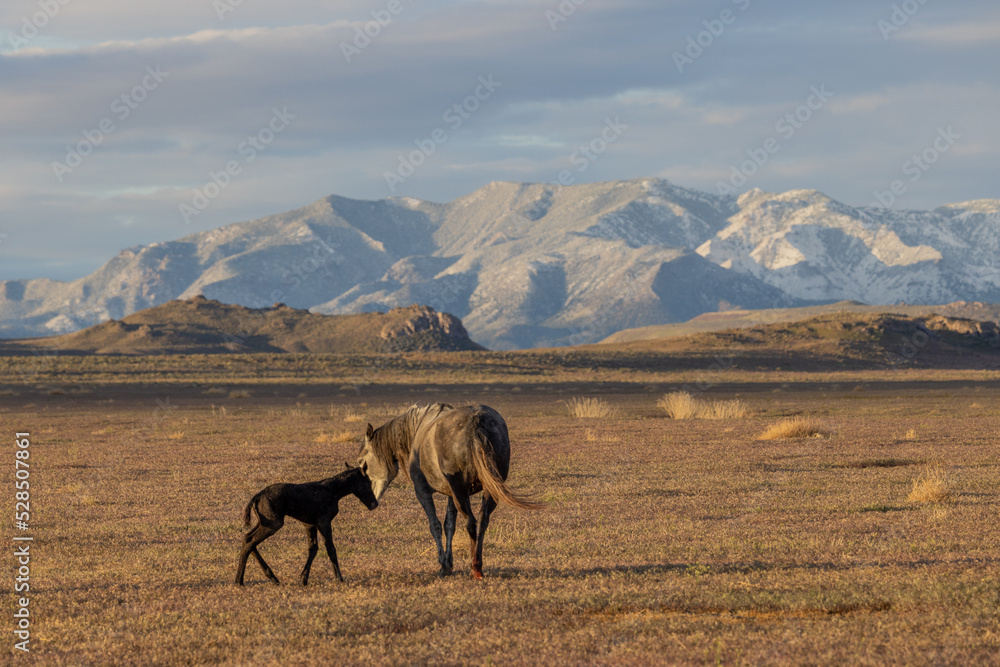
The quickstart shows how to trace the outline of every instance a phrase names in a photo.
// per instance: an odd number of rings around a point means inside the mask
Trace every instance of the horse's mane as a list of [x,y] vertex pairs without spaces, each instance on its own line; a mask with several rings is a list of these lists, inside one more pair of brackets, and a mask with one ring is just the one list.
[[409,476],[408,461],[413,438],[422,421],[428,417],[433,418],[445,410],[454,409],[451,405],[443,403],[436,403],[423,406],[413,405],[404,413],[390,420],[374,430],[370,440],[372,450],[376,457],[388,465],[395,459],[401,464],[405,475]]

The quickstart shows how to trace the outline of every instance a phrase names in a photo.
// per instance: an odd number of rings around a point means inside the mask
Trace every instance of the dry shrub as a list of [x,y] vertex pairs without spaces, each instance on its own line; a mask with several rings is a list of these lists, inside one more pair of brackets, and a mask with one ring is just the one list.
[[575,397],[569,401],[565,402],[571,415],[577,418],[612,418],[617,416],[618,409],[599,398],[585,398]]
[[364,418],[362,414],[349,410],[343,415],[343,421],[348,422],[360,422],[364,420]]
[[813,419],[802,417],[791,419],[786,419],[770,426],[762,433],[757,438],[761,440],[767,440],[787,438],[794,438],[817,437],[822,436],[824,432],[819,422]]
[[337,433],[332,434],[320,433],[313,441],[319,444],[329,444],[349,442],[355,440],[355,434],[349,430],[345,430]]
[[749,406],[744,402],[737,399],[726,401],[700,401],[687,392],[674,392],[663,396],[657,404],[665,411],[668,417],[675,419],[737,419],[745,417],[749,412]]
[[250,391],[246,390],[235,390],[230,392],[229,397],[236,399],[245,399],[251,397]]
[[676,419],[689,419],[693,418],[697,415],[699,402],[687,392],[674,392],[665,395],[658,401],[657,405],[663,409],[669,418]]
[[224,395],[227,391],[221,387],[209,387],[202,393],[205,395]]
[[911,502],[927,503],[932,502],[943,502],[951,499],[952,493],[943,471],[940,466],[928,467],[913,483],[913,486],[907,500]]
[[917,440],[917,434],[915,429],[911,428],[904,435],[904,440]]
[[739,419],[745,417],[749,412],[749,406],[744,402],[738,399],[724,401],[714,401],[704,404],[703,414],[699,416],[704,419]]

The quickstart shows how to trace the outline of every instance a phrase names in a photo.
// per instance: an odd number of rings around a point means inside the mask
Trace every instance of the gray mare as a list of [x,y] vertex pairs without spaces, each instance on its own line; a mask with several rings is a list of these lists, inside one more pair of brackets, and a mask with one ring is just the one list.
[[[376,429],[368,424],[365,440],[359,453],[358,464],[372,482],[376,498],[380,498],[401,467],[413,483],[416,495],[428,518],[431,532],[436,542],[441,576],[453,571],[452,541],[458,513],[464,518],[471,543],[471,576],[482,579],[482,544],[491,514],[499,502],[525,509],[541,509],[541,505],[511,492],[505,484],[510,463],[510,443],[506,423],[499,413],[485,405],[454,407],[443,402],[422,407],[414,406]],[[444,524],[445,546],[442,545],[442,525],[438,518],[433,498],[435,492],[445,495],[448,501]],[[470,496],[482,491],[483,497],[478,522],[473,514]]]

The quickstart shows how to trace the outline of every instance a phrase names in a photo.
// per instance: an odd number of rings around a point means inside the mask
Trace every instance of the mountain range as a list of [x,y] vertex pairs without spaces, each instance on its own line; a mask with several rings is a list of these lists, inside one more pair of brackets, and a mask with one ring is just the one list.
[[26,337],[67,333],[170,301],[200,295],[226,303],[262,309],[276,302],[322,314],[361,313],[419,304],[460,316],[472,339],[494,350],[596,342],[622,329],[685,321],[702,313],[733,309],[784,308],[847,300],[876,304],[1000,301],[1000,200],[977,200],[920,212],[845,205],[811,189],[774,194],[755,189],[738,196],[716,195],[684,188],[664,180],[648,178],[570,186],[495,182],[449,203],[435,203],[403,196],[368,202],[332,196],[293,211],[122,251],[91,275],[67,283],[45,279],[0,281],[0,337]]

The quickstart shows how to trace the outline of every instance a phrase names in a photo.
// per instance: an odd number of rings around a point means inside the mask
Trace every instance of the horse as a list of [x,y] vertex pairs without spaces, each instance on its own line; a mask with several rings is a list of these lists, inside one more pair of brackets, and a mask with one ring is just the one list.
[[335,547],[332,540],[331,521],[337,515],[339,499],[352,493],[371,511],[378,506],[370,481],[360,469],[348,466],[346,470],[333,477],[318,481],[299,484],[278,483],[272,484],[255,494],[246,505],[243,516],[244,526],[249,528],[252,513],[256,514],[259,523],[245,533],[243,548],[239,557],[235,583],[242,587],[247,559],[251,553],[261,566],[266,576],[276,584],[280,582],[257,550],[259,544],[280,530],[287,515],[306,524],[309,538],[308,557],[301,575],[302,586],[307,585],[312,562],[318,550],[317,531],[322,534],[336,577],[343,582]]
[[[371,480],[376,499],[380,498],[397,475],[401,466],[413,484],[417,499],[428,517],[431,533],[436,543],[441,576],[450,575],[453,569],[452,543],[457,513],[462,515],[471,543],[471,577],[482,580],[482,545],[491,515],[499,502],[515,507],[532,510],[542,509],[543,505],[513,493],[505,484],[510,462],[510,443],[506,422],[497,411],[486,405],[455,407],[443,402],[420,407],[415,405],[376,429],[368,424],[365,438],[358,455],[358,465]],[[442,545],[442,525],[438,518],[433,497],[435,491],[448,497],[444,523],[445,545]],[[483,492],[478,522],[473,514],[470,496]]]

